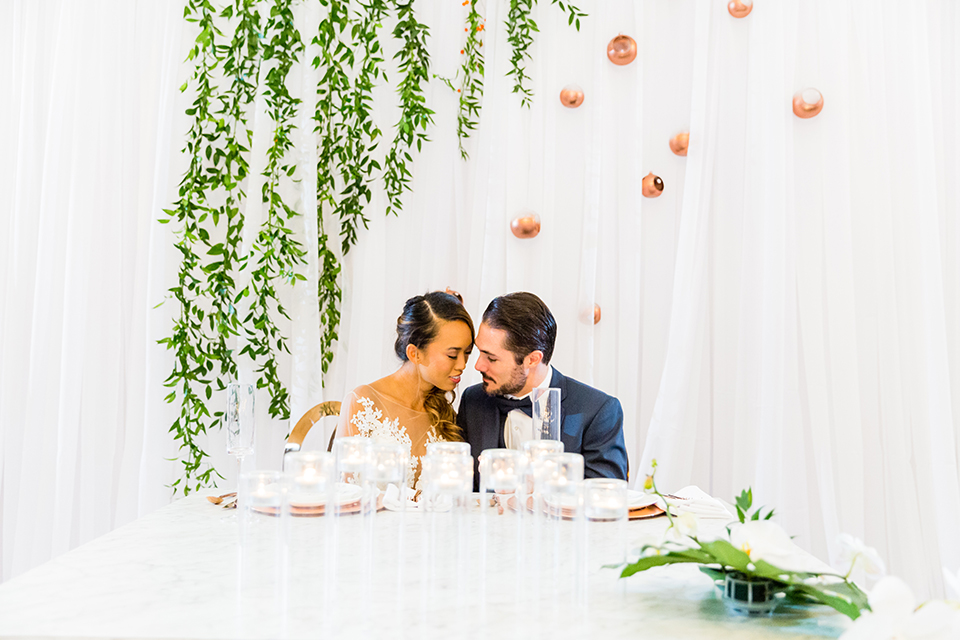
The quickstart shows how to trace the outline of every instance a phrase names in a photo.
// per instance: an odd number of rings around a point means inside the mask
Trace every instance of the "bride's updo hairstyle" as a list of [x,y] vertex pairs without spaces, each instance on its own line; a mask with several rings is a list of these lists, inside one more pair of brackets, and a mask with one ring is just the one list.
[[[475,337],[475,330],[470,316],[458,298],[448,293],[436,291],[408,299],[397,322],[397,338],[395,344],[395,352],[402,362],[408,361],[407,346],[412,344],[419,350],[424,350],[436,337],[442,322],[462,321],[469,329],[472,343]],[[448,397],[443,390],[434,387],[424,399],[424,407],[438,436],[447,441],[463,441],[461,431],[456,422],[456,415],[452,406],[453,397]]]

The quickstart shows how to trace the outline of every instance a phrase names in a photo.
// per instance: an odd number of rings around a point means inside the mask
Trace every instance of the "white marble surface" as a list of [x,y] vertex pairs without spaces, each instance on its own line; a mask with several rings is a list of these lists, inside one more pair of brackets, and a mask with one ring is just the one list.
[[[586,572],[586,598],[577,598],[572,523],[532,533],[518,546],[516,520],[491,513],[484,523],[476,511],[465,516],[459,537],[446,516],[436,516],[431,534],[430,514],[378,513],[372,531],[373,562],[365,562],[363,517],[341,517],[336,531],[324,531],[324,519],[292,520],[288,537],[279,535],[280,519],[260,519],[247,529],[242,564],[237,519],[224,519],[224,511],[193,495],[131,523],[0,586],[0,637],[169,638],[383,637],[398,638],[616,638],[837,638],[849,623],[827,607],[754,619],[727,615],[709,579],[690,566],[663,567],[619,581],[614,571],[600,569],[602,541],[650,539],[659,536],[666,524],[665,519],[628,523],[621,534],[590,525],[591,553],[580,565]],[[324,541],[337,534],[336,570],[328,574]],[[486,570],[481,572],[480,540],[487,540]],[[553,564],[554,553],[563,561]]]

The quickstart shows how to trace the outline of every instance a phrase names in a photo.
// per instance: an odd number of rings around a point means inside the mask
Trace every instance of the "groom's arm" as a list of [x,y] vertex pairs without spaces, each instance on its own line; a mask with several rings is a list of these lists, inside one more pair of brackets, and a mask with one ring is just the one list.
[[598,412],[584,429],[581,452],[584,458],[584,476],[589,479],[597,477],[627,479],[628,461],[623,432],[623,412],[618,399],[608,396]]

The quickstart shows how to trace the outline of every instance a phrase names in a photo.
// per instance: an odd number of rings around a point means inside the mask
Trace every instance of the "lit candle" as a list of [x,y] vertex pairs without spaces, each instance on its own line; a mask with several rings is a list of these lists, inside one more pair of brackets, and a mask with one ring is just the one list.
[[518,476],[513,471],[513,469],[506,469],[502,468],[497,469],[494,475],[494,489],[514,489],[518,486],[519,482]]
[[278,497],[278,493],[275,491],[269,491],[265,485],[261,484],[250,496],[249,501],[249,506],[254,507],[277,506],[279,502]]

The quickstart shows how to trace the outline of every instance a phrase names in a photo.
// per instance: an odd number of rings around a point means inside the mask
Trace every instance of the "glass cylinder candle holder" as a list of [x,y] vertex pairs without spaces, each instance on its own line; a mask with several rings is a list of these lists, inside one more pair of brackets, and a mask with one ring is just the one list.
[[450,454],[471,455],[471,449],[469,443],[463,442],[434,442],[426,444],[426,454]]
[[468,455],[428,453],[421,460],[420,486],[422,490],[420,501],[426,512],[424,516],[426,531],[424,553],[428,602],[435,602],[451,594],[455,594],[454,611],[460,611],[466,606],[468,585],[467,576],[467,542],[469,534],[465,513],[472,493],[474,469],[472,457]]
[[522,495],[518,495],[518,499],[523,499],[528,509],[532,509],[536,513],[540,512],[538,501],[539,495],[537,491],[536,482],[537,470],[541,467],[540,462],[546,454],[563,453],[564,445],[560,440],[531,440],[521,443],[522,450],[528,460],[525,470],[525,480],[522,486]]
[[584,603],[589,606],[588,598],[605,600],[625,593],[619,575],[619,570],[603,569],[605,567],[622,565],[626,561],[627,539],[626,525],[628,518],[628,491],[626,482],[618,479],[596,478],[583,480],[584,510],[585,518],[582,537],[583,563],[578,568],[577,583],[583,586],[581,594]]
[[584,479],[584,494],[585,516],[589,521],[613,521],[626,520],[628,512],[627,482],[618,479],[598,478]]
[[[574,453],[550,453],[541,457],[539,466],[536,473],[535,484],[537,490],[543,493],[547,514],[558,519],[567,516],[576,515],[579,507],[578,495],[584,472],[584,463],[582,455]],[[564,514],[565,510],[570,510],[571,514]]]
[[326,506],[333,504],[336,494],[336,462],[333,453],[317,451],[304,451],[287,453],[284,473],[288,479],[289,491],[288,503],[292,515],[319,515],[327,511]]
[[480,481],[482,489],[490,490],[500,493],[513,493],[521,486],[523,474],[526,466],[526,459],[522,452],[510,449],[490,449],[483,452],[480,456]]
[[336,438],[334,444],[338,482],[363,486],[369,469],[373,440],[360,436]]
[[[481,620],[486,616],[486,602],[496,594],[513,592],[510,601],[519,602],[522,596],[520,577],[522,569],[520,563],[522,552],[522,529],[519,510],[523,508],[516,495],[521,488],[527,461],[523,452],[510,449],[488,449],[481,454],[479,462],[480,486],[479,560],[478,585]],[[497,499],[499,515],[488,522],[488,491],[492,491]],[[488,530],[493,532],[492,540],[502,543],[498,552],[488,557]]]
[[421,485],[425,494],[431,497],[448,496],[455,499],[460,499],[472,491],[473,473],[472,459],[470,455],[447,453],[429,453],[421,459]]
[[407,481],[409,469],[409,456],[402,444],[394,442],[375,442],[371,444],[370,455],[370,464],[369,471],[371,481],[377,484],[379,488],[384,489],[386,484],[394,484],[401,488],[407,485]]
[[[259,471],[240,475],[238,490],[239,552],[240,557],[238,577],[238,611],[241,628],[256,628],[261,624],[264,612],[273,619],[282,621],[286,608],[286,539],[281,515],[284,511],[287,494],[287,486],[284,477],[277,471]],[[260,612],[257,617],[252,614],[253,610]]]
[[336,462],[334,454],[326,451],[301,451],[287,453],[284,470],[288,488],[286,506],[287,521],[284,527],[288,550],[287,586],[288,616],[294,616],[307,607],[318,607],[327,632],[331,632],[333,621],[337,613],[336,564],[337,534],[335,513],[338,502]]

